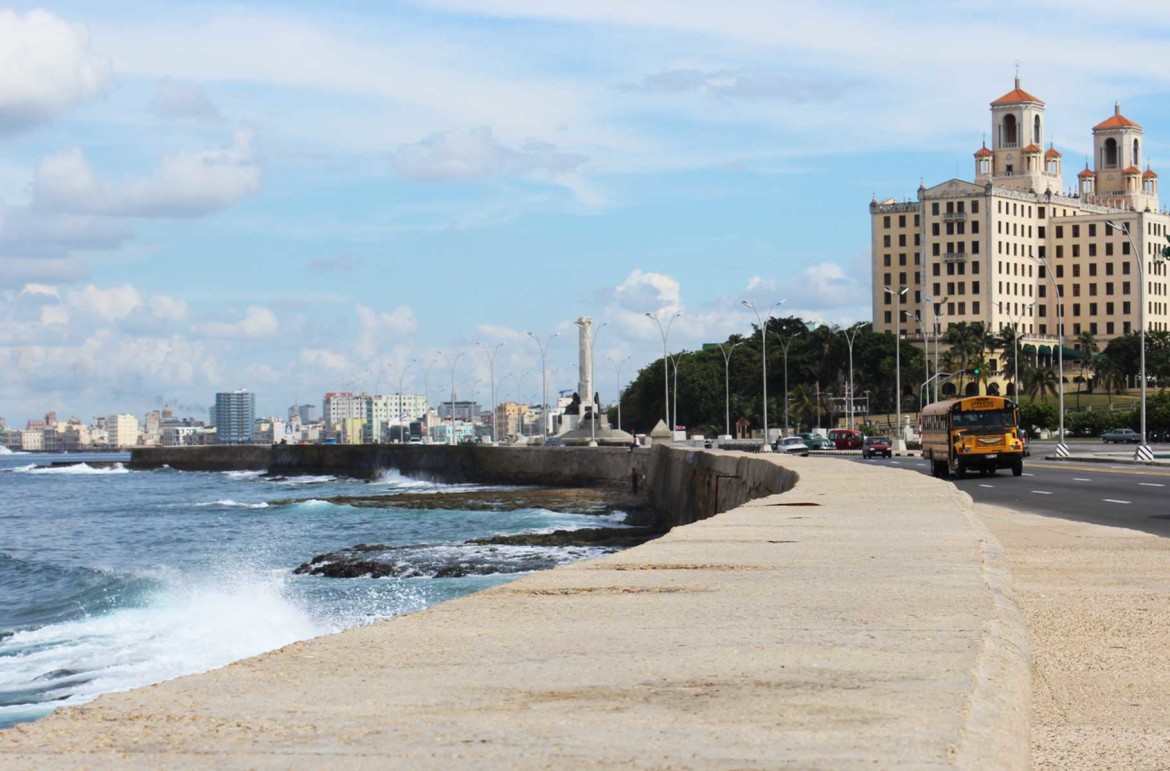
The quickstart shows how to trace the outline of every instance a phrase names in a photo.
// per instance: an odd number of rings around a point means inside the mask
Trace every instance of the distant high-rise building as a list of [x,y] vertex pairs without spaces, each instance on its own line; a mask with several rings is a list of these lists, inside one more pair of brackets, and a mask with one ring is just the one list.
[[140,425],[138,420],[133,414],[119,414],[106,418],[107,443],[112,447],[132,447],[138,444]]
[[296,417],[302,425],[316,422],[317,418],[317,406],[313,404],[301,404],[291,406],[288,411],[288,416],[289,422],[293,422]]
[[217,428],[217,444],[245,444],[253,442],[254,432],[255,394],[243,389],[237,389],[231,392],[220,392],[216,394],[216,401],[214,409],[214,423]]

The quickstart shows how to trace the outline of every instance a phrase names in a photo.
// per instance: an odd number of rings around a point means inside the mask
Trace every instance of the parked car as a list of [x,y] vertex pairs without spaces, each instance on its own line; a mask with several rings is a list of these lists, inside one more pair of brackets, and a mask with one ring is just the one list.
[[891,441],[888,437],[876,436],[867,436],[862,446],[862,452],[863,458],[868,458],[880,456],[888,458],[892,458],[892,448]]
[[836,449],[844,450],[855,449],[862,447],[864,436],[861,431],[850,429],[831,429],[828,433],[828,438],[834,442]]
[[558,437],[549,437],[543,442],[544,446],[549,447],[562,447],[566,446],[565,440]]
[[783,437],[773,444],[773,448],[776,452],[780,452],[785,454],[807,456],[809,455],[809,448],[800,437],[794,436],[792,437]]
[[1141,435],[1132,429],[1128,428],[1114,428],[1102,434],[1102,439],[1104,443],[1131,443],[1138,444],[1141,440]]
[[836,446],[834,442],[826,437],[815,433],[803,432],[798,435],[809,448],[811,450],[828,450],[835,449]]

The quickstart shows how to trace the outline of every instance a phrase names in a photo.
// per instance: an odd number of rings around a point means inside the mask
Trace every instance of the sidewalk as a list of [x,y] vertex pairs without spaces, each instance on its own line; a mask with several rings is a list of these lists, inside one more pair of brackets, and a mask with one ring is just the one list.
[[759,462],[781,462],[801,476],[795,489],[673,531],[656,541],[601,559],[544,572],[416,614],[296,644],[216,671],[100,699],[0,734],[0,764],[6,768],[144,767],[571,768],[1027,768],[1030,685],[1025,630],[1010,592],[1001,550],[975,516],[971,500],[951,485],[918,473],[814,458],[761,458]]

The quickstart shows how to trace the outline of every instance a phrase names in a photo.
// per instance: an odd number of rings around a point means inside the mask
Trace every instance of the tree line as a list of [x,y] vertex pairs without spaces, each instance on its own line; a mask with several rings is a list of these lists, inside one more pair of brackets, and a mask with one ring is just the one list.
[[[764,410],[762,368],[763,348],[767,355],[767,418],[770,428],[784,428],[786,406],[788,427],[795,431],[837,425],[847,410],[851,346],[854,414],[887,416],[897,411],[896,374],[899,347],[893,333],[875,332],[869,321],[846,327],[813,324],[796,317],[769,318],[762,341],[758,325],[747,335],[736,335],[698,350],[671,352],[665,370],[662,357],[644,366],[622,393],[623,429],[645,433],[666,416],[693,434],[716,435],[725,433],[727,403],[732,434],[737,420],[746,419],[754,432],[762,427]],[[1017,338],[1009,326],[994,334],[980,322],[951,324],[942,338],[943,348],[938,355],[938,370],[952,375],[942,381],[940,396],[997,393],[991,365],[994,359],[997,373],[1007,381],[1006,397],[1021,393],[1023,404],[1040,403],[1033,411],[1037,428],[1056,428],[1056,409],[1042,407],[1057,398],[1059,386],[1058,368],[1063,364],[1066,383],[1066,411],[1073,392],[1118,394],[1138,386],[1140,343],[1136,333],[1115,337],[1103,351],[1093,335],[1085,332],[1048,351]],[[927,383],[928,371],[934,373],[934,346],[929,364],[922,349],[903,339],[900,349],[902,411],[910,414],[932,399],[933,387]],[[1170,382],[1170,332],[1146,332],[1146,363],[1149,386]],[[669,378],[670,405],[665,406],[664,376]],[[617,408],[610,412],[611,423],[616,420]],[[1019,386],[1013,381],[1018,367]]]

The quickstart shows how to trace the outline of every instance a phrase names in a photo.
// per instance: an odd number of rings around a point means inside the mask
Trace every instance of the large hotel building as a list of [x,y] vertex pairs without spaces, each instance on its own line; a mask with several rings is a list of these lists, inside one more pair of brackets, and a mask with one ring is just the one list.
[[[1062,180],[1062,155],[1053,147],[1043,148],[1045,103],[1022,89],[1017,76],[1014,89],[991,103],[992,143],[974,152],[974,182],[953,179],[931,187],[919,186],[916,201],[874,200],[870,206],[872,226],[872,301],[874,330],[898,333],[917,342],[956,322],[980,322],[993,333],[1017,323],[1021,337],[1043,352],[1055,344],[1058,318],[1052,287],[1057,286],[1063,298],[1063,331],[1066,347],[1074,347],[1077,334],[1091,332],[1102,349],[1112,338],[1139,329],[1140,272],[1134,251],[1143,256],[1147,330],[1170,329],[1170,288],[1166,263],[1159,259],[1170,229],[1170,215],[1159,209],[1157,174],[1143,163],[1143,128],[1122,115],[1116,104],[1112,115],[1093,127],[1093,163],[1078,173],[1075,191],[1066,193]],[[885,289],[908,289],[900,299]],[[894,315],[898,309],[904,311],[900,324]]]

